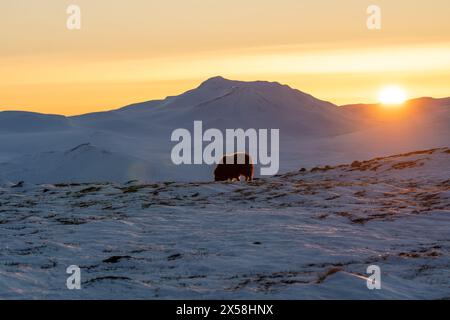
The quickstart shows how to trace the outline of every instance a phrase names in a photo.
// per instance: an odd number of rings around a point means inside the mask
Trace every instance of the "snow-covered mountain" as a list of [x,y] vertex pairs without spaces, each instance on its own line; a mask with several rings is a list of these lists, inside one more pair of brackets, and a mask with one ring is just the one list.
[[307,94],[278,83],[261,81],[253,82],[234,81],[225,79],[221,77],[214,77],[204,82],[197,88],[175,97],[169,97],[165,100],[145,102],[125,107],[115,111],[90,114],[71,118],[71,122],[78,126],[120,132],[152,132],[152,128],[158,131],[183,127],[191,127],[194,120],[202,120],[205,128],[217,128],[221,129],[230,128],[282,128],[285,133],[290,135],[315,136],[329,136],[352,131],[353,123],[331,103],[319,100]]
[[[323,164],[332,164],[413,150],[447,146],[449,134],[450,98],[444,99],[423,98],[410,101],[407,106],[408,113],[399,117],[380,117],[378,105],[357,105],[340,107],[279,83],[262,81],[250,82],[228,80],[221,77],[216,77],[203,82],[199,87],[179,95],[164,99],[135,104],[115,110],[69,117],[22,112],[0,112],[0,180],[17,181],[22,180],[39,183],[72,180],[74,167],[69,164],[66,152],[80,145],[89,144],[99,152],[94,153],[88,148],[79,149],[79,156],[85,160],[86,166],[77,168],[79,176],[91,182],[107,179],[122,182],[138,178],[134,172],[129,170],[131,163],[139,163],[139,179],[148,181],[163,180],[188,181],[211,180],[213,168],[207,165],[185,166],[176,166],[171,163],[170,153],[174,144],[170,140],[171,131],[178,128],[193,129],[193,120],[202,120],[204,128],[280,129],[280,172]],[[107,175],[91,168],[106,168],[111,161],[111,172]],[[107,158],[101,157],[104,151],[113,156]]]
[[450,119],[450,98],[435,99],[427,97],[408,100],[401,109],[391,111],[394,115],[393,117],[381,117],[380,111],[378,110],[384,108],[376,104],[358,104],[342,106],[341,109],[349,116],[367,120],[370,123],[385,123],[399,120],[395,117],[395,112],[399,116],[407,118],[409,123],[413,122],[419,124],[431,124],[434,126],[443,126],[447,127]]

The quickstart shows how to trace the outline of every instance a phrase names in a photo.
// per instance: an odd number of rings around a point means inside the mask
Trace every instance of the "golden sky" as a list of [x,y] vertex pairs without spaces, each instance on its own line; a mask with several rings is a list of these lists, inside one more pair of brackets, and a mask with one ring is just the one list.
[[[221,75],[227,78],[242,80],[263,80],[278,81],[337,104],[375,102],[380,88],[393,84],[404,87],[410,97],[428,96],[441,97],[450,96],[450,1],[446,0],[244,0],[70,0],[1,0],[0,5],[0,110],[23,110],[70,115],[117,108],[132,103],[175,95],[192,88],[211,76]],[[372,4],[380,5],[382,15],[382,30],[367,30],[367,7]],[[81,30],[67,30],[66,25],[67,15],[66,10],[69,4],[78,4],[81,9]]]

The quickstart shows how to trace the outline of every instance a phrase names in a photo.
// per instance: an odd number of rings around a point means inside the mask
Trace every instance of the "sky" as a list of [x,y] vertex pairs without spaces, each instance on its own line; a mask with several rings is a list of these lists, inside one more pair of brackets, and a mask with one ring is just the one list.
[[[442,97],[450,96],[450,1],[446,0],[276,0],[70,0],[1,0],[0,5],[0,110],[20,110],[69,115],[113,109],[133,103],[176,95],[195,87],[208,78],[219,75],[234,80],[260,80],[277,81],[339,105],[366,102],[376,102],[380,90],[387,85],[397,85],[404,88],[410,98],[425,96]],[[66,11],[70,4],[77,4],[81,10],[81,30],[70,30],[65,26],[69,16]],[[381,30],[367,29],[368,6],[375,4],[381,8]]]

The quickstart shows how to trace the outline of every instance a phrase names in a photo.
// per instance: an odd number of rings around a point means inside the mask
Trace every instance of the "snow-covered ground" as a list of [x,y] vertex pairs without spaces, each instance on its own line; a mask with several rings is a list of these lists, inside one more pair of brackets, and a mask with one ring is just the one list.
[[[215,298],[308,299],[312,298],[363,299],[435,299],[450,298],[450,149],[442,148],[332,167],[319,167],[304,171],[296,171],[247,183],[182,182],[145,184],[130,182],[126,184],[107,183],[34,185],[27,182],[23,184],[2,184],[0,190],[0,298],[79,298],[112,299]],[[366,286],[366,267],[377,264],[381,269],[382,290],[369,290]],[[66,289],[66,268],[70,265],[81,266],[82,290]]]

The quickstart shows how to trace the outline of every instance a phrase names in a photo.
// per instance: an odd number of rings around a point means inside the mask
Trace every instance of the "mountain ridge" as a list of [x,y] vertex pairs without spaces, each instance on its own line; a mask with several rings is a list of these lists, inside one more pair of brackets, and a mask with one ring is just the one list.
[[[186,91],[178,95],[172,96],[168,96],[162,99],[156,99],[133,103],[121,107],[108,110],[93,112],[70,116],[66,116],[61,114],[49,113],[44,113],[32,111],[12,110],[8,110],[0,111],[0,114],[13,113],[36,115],[57,116],[69,119],[99,114],[103,114],[113,112],[121,112],[130,110],[139,107],[150,107],[153,105],[159,105],[165,102],[169,102],[179,97],[193,92],[196,90],[204,88],[214,88],[218,89],[231,88],[234,86],[248,87],[255,86],[262,86],[266,87],[270,86],[289,89],[299,94],[337,107],[376,106],[380,103],[356,103],[340,105],[337,105],[329,101],[317,98],[312,95],[292,87],[287,84],[282,84],[276,81],[267,81],[263,80],[249,81],[233,80],[227,79],[221,76],[214,76],[204,81],[197,87]],[[442,105],[450,105],[450,97],[437,98],[431,97],[415,97],[405,102],[406,105],[432,103]]]

